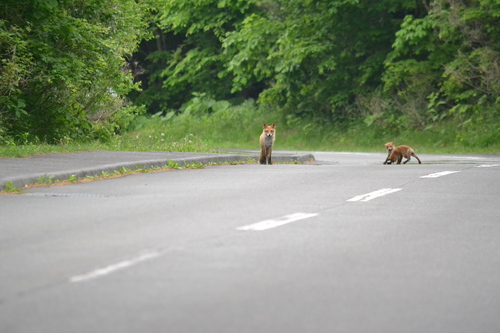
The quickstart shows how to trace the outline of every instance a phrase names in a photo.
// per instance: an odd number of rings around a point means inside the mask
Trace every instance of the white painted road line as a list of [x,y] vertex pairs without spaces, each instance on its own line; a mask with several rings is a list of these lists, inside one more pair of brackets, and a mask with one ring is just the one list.
[[347,201],[352,202],[360,201],[364,202],[369,201],[382,196],[396,192],[402,190],[401,188],[385,188],[380,190],[361,195],[359,195],[347,200]]
[[460,172],[461,171],[442,171],[444,172],[440,172],[427,175],[419,177],[422,178],[436,178],[447,175]]
[[141,262],[159,257],[163,252],[150,252],[148,253],[142,254],[134,258],[127,260],[114,264],[95,270],[85,274],[74,276],[69,279],[70,282],[81,282],[90,280],[99,277],[105,276],[115,272],[116,271],[130,267],[135,265]]
[[[113,273],[119,270],[125,269],[145,261],[160,257],[168,251],[152,251],[141,254],[133,258],[109,265],[84,274],[74,276],[69,279],[70,283],[82,282],[105,276]],[[238,228],[236,230],[252,230],[259,231],[272,228],[319,215],[316,213],[296,213],[290,215],[284,216],[280,218],[269,220]]]
[[253,224],[237,228],[237,230],[248,231],[260,231],[269,229],[277,227],[304,219],[320,215],[316,213],[296,213],[277,218],[263,221]]
[[481,168],[485,168],[492,167],[496,167],[500,166],[500,164],[490,164],[488,165],[480,165],[476,167]]

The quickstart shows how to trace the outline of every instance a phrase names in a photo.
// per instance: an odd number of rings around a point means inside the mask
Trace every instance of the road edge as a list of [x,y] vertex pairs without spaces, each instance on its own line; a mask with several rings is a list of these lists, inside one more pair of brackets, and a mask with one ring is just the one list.
[[[96,165],[95,167],[42,173],[35,173],[28,175],[7,177],[0,180],[0,191],[7,190],[7,187],[18,189],[22,189],[28,186],[39,183],[41,179],[64,181],[73,178],[81,179],[91,176],[99,176],[105,173],[111,173],[125,169],[135,170],[140,169],[152,169],[167,166],[169,162],[176,162],[180,167],[194,163],[204,165],[231,163],[252,159],[258,161],[258,154],[244,153],[242,154],[224,154],[209,156],[195,156],[179,158],[165,159],[143,160],[137,160],[111,164]],[[273,155],[273,162],[284,163],[288,162],[295,163],[302,163],[315,160],[314,155],[309,153],[296,153],[292,154],[284,153],[277,153]]]

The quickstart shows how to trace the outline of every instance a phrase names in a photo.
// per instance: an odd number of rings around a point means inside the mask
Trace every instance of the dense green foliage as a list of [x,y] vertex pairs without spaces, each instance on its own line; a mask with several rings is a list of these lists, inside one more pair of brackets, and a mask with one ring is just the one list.
[[[0,7],[0,143],[47,142],[65,142],[87,138],[109,139],[116,133],[140,128],[146,119],[136,115],[146,112],[167,132],[182,128],[187,133],[197,132],[201,140],[213,142],[212,136],[221,134],[209,130],[214,122],[233,117],[239,126],[253,126],[274,117],[285,133],[316,137],[316,142],[365,135],[374,140],[390,140],[409,137],[408,133],[439,139],[436,145],[498,147],[500,139],[500,2],[495,0],[144,0],[3,0]],[[170,142],[178,142],[179,138],[169,137]]]
[[21,143],[36,140],[64,142],[89,137],[94,132],[109,126],[114,127],[126,124],[127,113],[133,113],[137,109],[129,108],[118,112],[123,105],[123,96],[131,90],[134,85],[126,67],[125,56],[131,54],[136,48],[138,42],[145,34],[145,22],[138,4],[133,0],[116,1],[112,0],[2,0],[0,5],[0,136],[5,141],[14,140]]
[[420,126],[449,117],[460,119],[462,124],[475,118],[499,117],[500,104],[500,26],[498,22],[500,15],[500,2],[493,0],[470,1],[450,0],[438,0],[433,2],[432,8],[425,17],[418,19],[410,15],[406,16],[401,28],[397,33],[392,52],[388,55],[386,63],[387,69],[384,75],[385,89],[396,93],[398,102],[402,109],[410,109],[409,120],[412,125]]

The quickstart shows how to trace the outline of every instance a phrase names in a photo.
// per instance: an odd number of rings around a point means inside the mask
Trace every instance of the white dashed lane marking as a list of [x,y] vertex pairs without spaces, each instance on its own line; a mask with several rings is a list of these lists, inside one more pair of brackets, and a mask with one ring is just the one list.
[[105,276],[113,273],[119,270],[125,269],[138,264],[142,262],[156,258],[164,254],[160,251],[154,251],[152,252],[145,253],[137,256],[128,260],[126,260],[104,267],[95,270],[81,275],[77,275],[70,278],[69,281],[74,283],[77,282],[82,282]]
[[266,220],[253,224],[237,228],[237,230],[246,231],[261,231],[281,226],[290,223],[294,222],[319,215],[320,214],[314,213],[296,213],[273,219]]
[[461,171],[442,171],[444,172],[433,173],[428,175],[422,176],[419,178],[437,178],[443,176],[460,172]]
[[[102,277],[112,274],[118,271],[126,269],[146,261],[158,258],[166,254],[169,250],[158,250],[156,251],[151,251],[140,254],[130,259],[119,262],[103,267],[94,270],[80,275],[76,275],[68,279],[72,283],[83,282]],[[238,228],[236,230],[251,231],[260,231],[281,226],[290,223],[319,215],[318,213],[295,213],[278,218],[264,221]]]
[[352,202],[360,201],[364,202],[372,200],[379,197],[384,196],[388,194],[394,193],[399,191],[403,189],[400,188],[385,188],[380,190],[361,195],[359,195],[347,200],[347,201]]

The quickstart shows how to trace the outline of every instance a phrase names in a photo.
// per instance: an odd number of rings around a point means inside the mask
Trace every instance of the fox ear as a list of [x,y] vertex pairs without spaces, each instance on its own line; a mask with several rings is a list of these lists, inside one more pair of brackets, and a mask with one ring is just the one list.
[[273,128],[276,128],[276,126],[274,122],[272,125]]
[[264,122],[263,127],[266,128],[267,126],[266,122],[265,124]]

